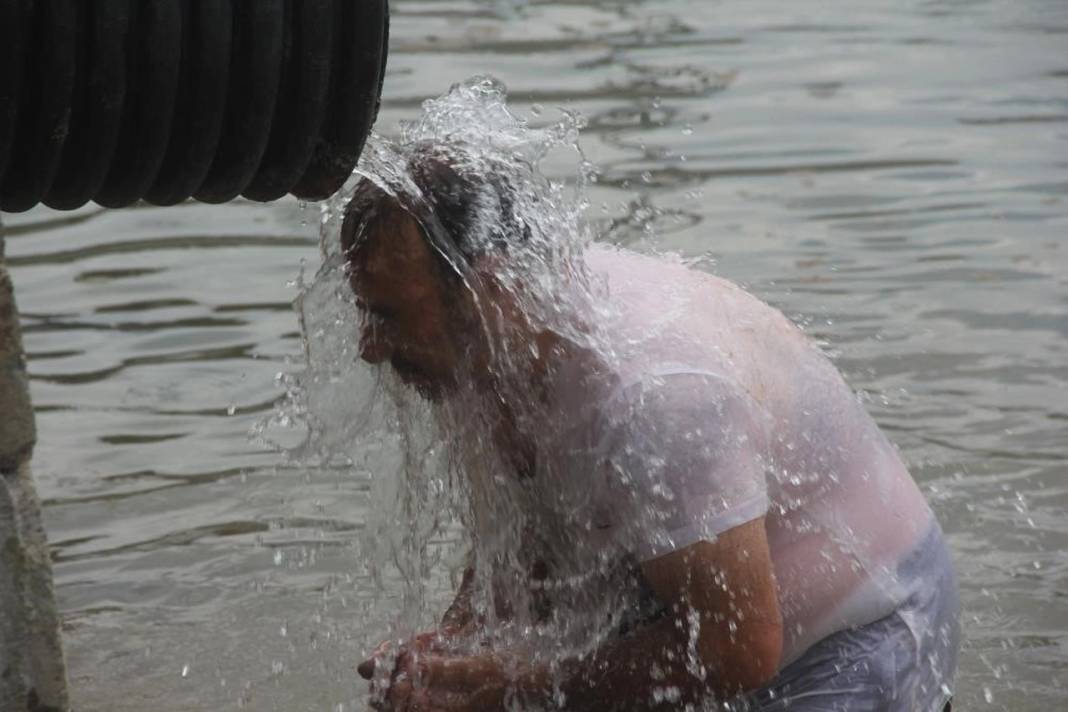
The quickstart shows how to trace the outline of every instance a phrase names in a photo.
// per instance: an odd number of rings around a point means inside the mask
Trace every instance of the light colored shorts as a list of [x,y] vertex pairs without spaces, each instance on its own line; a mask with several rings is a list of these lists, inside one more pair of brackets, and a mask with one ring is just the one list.
[[874,622],[837,633],[819,642],[783,670],[769,686],[725,705],[732,712],[838,712],[942,712],[951,698],[960,640],[958,589],[951,559],[938,523],[934,523],[915,548],[898,567],[900,579],[912,593],[893,614]]

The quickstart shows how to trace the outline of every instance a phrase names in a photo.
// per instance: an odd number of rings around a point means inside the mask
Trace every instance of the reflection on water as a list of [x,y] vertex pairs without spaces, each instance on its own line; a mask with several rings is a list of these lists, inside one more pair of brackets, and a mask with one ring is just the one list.
[[[582,147],[601,170],[589,214],[606,240],[646,249],[670,249],[749,288],[786,311],[827,347],[905,456],[944,524],[960,566],[967,636],[958,694],[961,709],[1042,710],[1064,706],[1063,671],[1068,663],[1067,485],[1068,259],[1060,237],[1068,227],[1068,6],[1058,0],[965,2],[862,0],[847,9],[773,1],[558,2],[397,1],[380,128],[389,130],[459,78],[490,71],[507,83],[517,111],[539,113],[564,103],[588,117]],[[296,369],[302,356],[298,322],[288,306],[301,260],[316,269],[317,210],[237,203],[58,214],[45,210],[5,218],[8,254],[23,312],[40,434],[35,467],[56,562],[75,697],[81,710],[294,709],[358,709],[363,690],[351,668],[382,626],[368,618],[372,587],[358,552],[371,482],[331,463],[312,468],[287,464],[246,437],[285,389],[275,376]]]

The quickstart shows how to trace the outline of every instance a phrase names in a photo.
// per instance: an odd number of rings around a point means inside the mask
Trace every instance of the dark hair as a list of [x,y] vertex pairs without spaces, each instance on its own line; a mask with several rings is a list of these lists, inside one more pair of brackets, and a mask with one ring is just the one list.
[[406,186],[390,186],[390,193],[366,177],[358,184],[346,209],[341,235],[343,250],[351,250],[375,221],[389,218],[382,210],[384,204],[399,207],[417,220],[434,253],[450,275],[463,278],[478,256],[530,241],[530,227],[516,209],[517,190],[523,177],[532,178],[534,173],[522,162],[475,156],[470,148],[453,145],[434,145],[424,143],[415,145],[407,154],[407,175],[412,183]]

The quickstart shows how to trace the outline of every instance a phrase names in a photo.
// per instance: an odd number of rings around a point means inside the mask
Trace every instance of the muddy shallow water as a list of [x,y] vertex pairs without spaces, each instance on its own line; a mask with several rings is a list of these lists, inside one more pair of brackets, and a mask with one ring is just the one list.
[[[955,709],[1039,711],[1068,705],[1068,248],[1068,7],[1061,0],[918,1],[862,0],[835,8],[826,3],[663,0],[656,2],[397,2],[393,3],[391,58],[378,129],[388,135],[424,101],[469,75],[490,72],[507,84],[515,110],[553,118],[559,105],[586,115],[582,146],[601,171],[589,213],[602,239],[639,248],[677,251],[780,307],[825,346],[902,452],[949,534],[961,577],[966,637]],[[292,304],[300,263],[316,268],[318,210],[292,203],[238,204],[5,215],[7,252],[22,309],[40,437],[34,466],[54,555],[74,696],[78,710],[359,710],[364,687],[351,670],[379,626],[366,617],[372,589],[355,547],[367,517],[368,483],[343,469],[294,467],[247,436],[282,394],[276,375],[299,367],[301,336]]]

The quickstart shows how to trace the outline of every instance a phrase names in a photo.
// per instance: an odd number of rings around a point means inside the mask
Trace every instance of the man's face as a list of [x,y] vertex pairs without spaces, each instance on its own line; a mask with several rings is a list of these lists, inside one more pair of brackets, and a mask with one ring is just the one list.
[[463,332],[455,315],[456,296],[445,281],[417,222],[398,207],[384,211],[355,247],[342,243],[349,256],[349,281],[365,318],[360,344],[361,359],[376,365],[388,361],[400,379],[434,401],[456,384],[463,354]]

